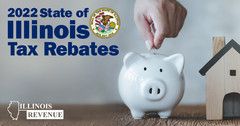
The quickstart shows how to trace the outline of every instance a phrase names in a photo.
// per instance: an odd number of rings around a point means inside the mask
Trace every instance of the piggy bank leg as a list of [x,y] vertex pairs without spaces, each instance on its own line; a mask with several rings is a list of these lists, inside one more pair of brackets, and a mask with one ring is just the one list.
[[159,114],[160,118],[165,119],[169,117],[170,115],[171,117],[171,114],[172,110],[165,110],[167,111],[158,112],[158,116]]
[[130,110],[133,118],[136,119],[142,119],[144,117],[145,113],[141,111],[130,109],[132,110]]

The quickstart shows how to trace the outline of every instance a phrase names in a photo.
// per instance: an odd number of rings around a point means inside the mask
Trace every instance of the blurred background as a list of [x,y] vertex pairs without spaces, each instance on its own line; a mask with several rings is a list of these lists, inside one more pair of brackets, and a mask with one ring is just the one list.
[[[133,51],[141,53],[149,52],[137,30],[133,20],[133,12],[135,0],[102,0],[100,1],[92,0],[23,0],[19,1],[15,0],[0,0],[0,17],[1,15],[0,26],[1,30],[0,35],[1,40],[0,45],[0,103],[9,103],[10,100],[17,100],[21,102],[36,102],[64,104],[104,104],[123,103],[118,92],[118,75],[123,64],[122,59],[127,52]],[[198,73],[199,69],[208,62],[212,56],[212,36],[226,36],[226,43],[232,39],[240,43],[240,29],[239,25],[240,15],[240,0],[232,0],[179,0],[180,3],[189,11],[184,25],[180,33],[177,38],[165,39],[164,43],[158,52],[165,55],[170,55],[174,53],[182,53],[185,57],[185,67],[184,72],[186,81],[185,92],[181,104],[205,104],[205,78]],[[57,39],[45,40],[10,40],[13,41],[19,41],[19,44],[39,44],[38,50],[39,56],[22,57],[16,56],[10,56],[7,35],[7,21],[8,7],[17,8],[30,8],[35,7],[39,9],[43,8],[61,9],[60,8],[68,9],[74,12],[80,9],[82,10],[87,7],[90,9],[87,18],[78,18],[73,16],[72,20],[76,20],[76,24],[83,24],[88,25],[90,16],[96,9],[103,7],[109,7],[116,11],[119,15],[121,20],[121,24],[119,32],[113,37],[108,39],[102,39],[97,37],[90,31],[90,38],[83,40],[78,39],[74,40],[67,39],[61,40]],[[53,56],[43,56],[43,43],[46,41],[52,41],[58,44],[62,44],[66,45],[68,41],[72,41],[75,45],[90,45],[90,42],[96,42],[97,45],[118,45],[120,52],[118,56]],[[56,19],[42,18],[38,18],[38,24],[52,24],[53,26],[61,24],[69,25],[69,19],[65,18]],[[24,18],[19,18],[22,20],[28,20]]]

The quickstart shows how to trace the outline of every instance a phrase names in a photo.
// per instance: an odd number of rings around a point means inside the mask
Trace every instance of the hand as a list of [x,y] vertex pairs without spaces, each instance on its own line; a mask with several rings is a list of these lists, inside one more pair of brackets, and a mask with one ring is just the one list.
[[[157,49],[159,49],[164,39],[167,37],[171,38],[172,37],[176,37],[181,29],[184,23],[185,18],[187,14],[187,10],[180,4],[175,0],[136,0],[135,4],[134,13],[134,20],[139,32],[143,38],[148,49],[150,49],[150,50],[154,47]],[[151,23],[155,35],[153,37],[153,35],[151,31]]]

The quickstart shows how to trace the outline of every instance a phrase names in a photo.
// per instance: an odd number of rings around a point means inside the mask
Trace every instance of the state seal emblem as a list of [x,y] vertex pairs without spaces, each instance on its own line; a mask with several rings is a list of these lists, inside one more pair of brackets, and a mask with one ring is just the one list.
[[113,9],[107,8],[100,8],[93,12],[93,13],[90,18],[89,24],[91,28],[91,31],[98,37],[106,39],[107,38],[113,37],[118,31],[120,27],[120,19],[118,15]]

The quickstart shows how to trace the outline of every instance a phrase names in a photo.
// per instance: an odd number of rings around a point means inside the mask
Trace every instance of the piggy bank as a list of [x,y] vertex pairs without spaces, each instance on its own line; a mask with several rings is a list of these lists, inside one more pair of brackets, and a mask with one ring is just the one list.
[[124,64],[122,68],[119,76],[118,85],[120,95],[123,101],[129,108],[134,119],[142,119],[146,112],[157,112],[160,118],[168,118],[171,114],[171,113],[174,108],[180,101],[183,95],[184,91],[184,79],[183,72],[184,62],[184,58],[182,54],[175,54],[167,57],[159,54],[141,54],[130,52],[125,55],[123,62]]

